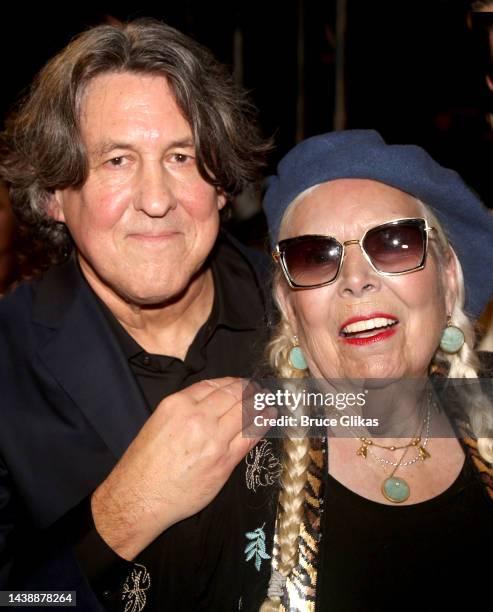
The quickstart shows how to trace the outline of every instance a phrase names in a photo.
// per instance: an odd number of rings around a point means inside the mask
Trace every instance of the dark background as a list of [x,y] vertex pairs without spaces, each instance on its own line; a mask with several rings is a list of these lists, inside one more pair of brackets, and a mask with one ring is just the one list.
[[[0,46],[2,85],[0,108],[2,117],[39,68],[80,30],[103,21],[109,15],[121,20],[141,16],[157,17],[193,36],[211,49],[222,62],[234,67],[234,39],[242,50],[241,79],[260,110],[260,120],[265,135],[274,136],[277,147],[271,156],[269,170],[273,170],[278,160],[299,138],[334,129],[334,80],[336,1],[298,0],[232,0],[227,4],[211,1],[183,0],[178,2],[102,2],[98,11],[75,5],[56,10],[45,5],[30,9],[19,3],[2,9]],[[389,142],[413,142],[423,146],[442,163],[458,170],[489,206],[493,206],[493,196],[489,174],[493,160],[491,130],[487,129],[485,114],[491,104],[475,39],[466,25],[467,2],[463,0],[415,0],[411,2],[346,0],[345,87],[345,128],[376,128]]]

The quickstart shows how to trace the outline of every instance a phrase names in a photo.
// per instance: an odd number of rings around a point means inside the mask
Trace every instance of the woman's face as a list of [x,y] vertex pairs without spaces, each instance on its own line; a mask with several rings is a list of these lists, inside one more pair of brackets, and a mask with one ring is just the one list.
[[[438,263],[436,233],[430,231],[428,255],[424,269],[400,276],[384,277],[373,271],[357,244],[348,245],[340,274],[334,283],[320,288],[292,290],[283,279],[278,288],[278,296],[281,307],[290,322],[293,334],[297,335],[312,376],[328,378],[393,378],[425,376],[455,299],[455,265],[452,257]],[[363,179],[341,179],[319,185],[299,201],[290,211],[281,231],[281,239],[310,234],[324,234],[334,236],[341,242],[361,238],[367,229],[400,218],[424,216],[418,201],[408,194],[379,182]],[[370,320],[379,317],[394,322],[388,328],[376,327],[368,331],[347,333],[358,320]]]

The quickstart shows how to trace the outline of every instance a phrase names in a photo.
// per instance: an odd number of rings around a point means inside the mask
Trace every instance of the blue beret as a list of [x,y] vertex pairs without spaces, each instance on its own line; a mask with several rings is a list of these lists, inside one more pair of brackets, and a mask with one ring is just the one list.
[[492,295],[493,291],[493,216],[483,205],[478,197],[465,183],[455,171],[440,166],[422,148],[412,145],[387,145],[379,134],[372,130],[349,130],[319,135],[303,141],[291,150],[279,163],[276,175],[269,177],[264,202],[272,246],[277,243],[282,218],[289,204],[302,192],[312,186],[333,180],[345,178],[364,178],[381,182],[415,196],[432,209],[444,229],[462,265],[466,284],[466,311],[474,317],[478,316]]

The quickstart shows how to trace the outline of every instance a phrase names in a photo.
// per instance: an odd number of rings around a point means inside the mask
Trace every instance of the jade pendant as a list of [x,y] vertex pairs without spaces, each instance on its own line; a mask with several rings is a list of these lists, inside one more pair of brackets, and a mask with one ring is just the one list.
[[394,503],[400,503],[405,501],[409,498],[410,492],[410,488],[407,482],[402,478],[391,476],[382,482],[382,493],[386,499]]

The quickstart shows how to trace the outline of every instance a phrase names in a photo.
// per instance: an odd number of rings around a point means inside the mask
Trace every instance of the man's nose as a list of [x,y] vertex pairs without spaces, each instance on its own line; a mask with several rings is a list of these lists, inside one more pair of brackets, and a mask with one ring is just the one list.
[[381,277],[372,267],[366,257],[357,241],[351,241],[345,244],[345,252],[344,259],[338,282],[338,289],[341,296],[360,297],[369,292],[379,290],[381,285]]
[[177,204],[177,200],[174,193],[173,184],[173,179],[162,165],[158,163],[154,163],[145,165],[140,173],[138,189],[134,201],[134,206],[136,210],[141,210],[151,217],[164,217],[171,210],[176,208]]

